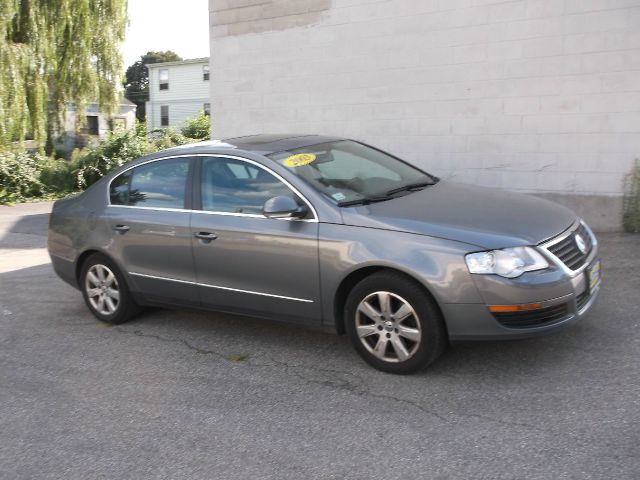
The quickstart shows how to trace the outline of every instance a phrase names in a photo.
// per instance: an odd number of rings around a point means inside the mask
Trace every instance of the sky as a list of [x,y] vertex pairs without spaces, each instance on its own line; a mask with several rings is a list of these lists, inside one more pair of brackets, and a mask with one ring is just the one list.
[[129,24],[126,37],[122,47],[125,69],[137,60],[145,53],[150,50],[157,51],[172,50],[185,59],[209,56],[208,10],[208,0],[129,0]]

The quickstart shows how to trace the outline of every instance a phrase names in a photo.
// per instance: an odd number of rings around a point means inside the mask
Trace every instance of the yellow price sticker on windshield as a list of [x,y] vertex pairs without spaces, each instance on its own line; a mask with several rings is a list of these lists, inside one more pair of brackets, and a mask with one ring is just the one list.
[[297,154],[287,158],[283,161],[283,165],[290,167],[297,167],[301,166],[306,165],[313,162],[316,158],[315,154],[311,153],[305,153],[301,154]]

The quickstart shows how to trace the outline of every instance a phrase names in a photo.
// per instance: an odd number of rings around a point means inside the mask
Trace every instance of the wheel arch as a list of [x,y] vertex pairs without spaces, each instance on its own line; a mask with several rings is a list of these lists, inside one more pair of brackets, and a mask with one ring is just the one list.
[[82,285],[80,277],[83,265],[90,256],[94,254],[100,254],[106,257],[116,265],[124,278],[127,285],[130,290],[133,288],[128,274],[125,269],[123,269],[119,262],[111,255],[107,252],[98,248],[88,248],[79,254],[75,262],[75,279],[80,289]]
[[83,265],[90,256],[97,253],[104,255],[111,259],[111,257],[106,254],[102,251],[98,249],[88,249],[80,253],[76,259],[75,264],[75,274],[76,282],[81,286],[81,281],[80,277]]
[[350,271],[340,283],[334,295],[333,310],[336,331],[341,335],[346,333],[344,313],[345,303],[350,292],[361,280],[375,273],[382,271],[394,272],[407,278],[419,285],[423,291],[433,302],[441,316],[446,332],[446,323],[443,312],[436,297],[425,283],[414,275],[400,269],[385,265],[366,265]]

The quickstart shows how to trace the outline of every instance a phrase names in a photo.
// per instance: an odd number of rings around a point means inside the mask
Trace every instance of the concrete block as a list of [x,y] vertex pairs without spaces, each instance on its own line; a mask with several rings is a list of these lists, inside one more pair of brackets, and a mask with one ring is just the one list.
[[526,14],[527,18],[540,18],[555,17],[563,15],[565,11],[565,3],[557,0],[527,0],[526,5]]
[[510,115],[532,114],[540,111],[540,97],[517,97],[515,98],[504,98],[504,113]]
[[[602,92],[616,92],[633,91],[637,92],[640,91],[640,71],[625,71],[623,72],[619,72],[605,73],[601,75]],[[640,56],[640,49],[638,53]]]
[[487,61],[499,61],[522,58],[523,54],[523,46],[521,42],[517,41],[512,41],[508,42],[492,43],[487,45]]
[[487,49],[486,45],[482,44],[480,45],[470,45],[458,46],[453,48],[453,59],[454,63],[468,63],[485,61],[487,58]]
[[525,19],[527,15],[527,2],[523,0],[513,1],[487,5],[488,23],[503,22]]
[[552,17],[541,19],[532,19],[510,22],[507,24],[506,39],[521,39],[561,35],[564,30],[564,22],[562,17]]
[[580,111],[582,96],[571,96],[563,95],[561,96],[549,96],[541,97],[540,102],[540,111],[544,113],[575,113]]
[[582,97],[581,102],[581,111],[587,113],[595,113],[636,112],[640,111],[640,92],[623,92],[621,93],[606,93],[593,95]]
[[561,83],[560,94],[572,95],[587,94],[600,93],[602,90],[602,83],[601,76],[597,74],[592,75],[580,75],[564,77],[559,77]]
[[509,154],[521,152],[531,152],[536,151],[538,139],[537,135],[474,135],[467,138],[467,151],[491,153],[504,153]]
[[556,55],[560,55],[564,53],[564,36],[551,36],[549,37],[526,39],[522,41],[523,55],[525,57],[546,57]]
[[640,1],[636,0],[566,0],[566,13],[574,13],[600,11],[610,9],[618,9],[626,7],[640,6]]
[[514,78],[504,81],[504,89],[501,93],[506,96],[538,96],[558,94],[561,90],[562,86],[562,77],[553,76],[551,77]]

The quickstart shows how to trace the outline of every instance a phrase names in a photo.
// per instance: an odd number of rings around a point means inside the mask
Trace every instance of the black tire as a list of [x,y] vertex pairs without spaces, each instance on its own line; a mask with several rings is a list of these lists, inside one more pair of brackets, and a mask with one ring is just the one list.
[[[114,262],[103,254],[95,253],[88,257],[82,265],[79,281],[79,285],[83,295],[84,300],[92,314],[101,321],[112,324],[120,324],[128,321],[135,317],[142,309],[134,300],[127,286],[126,280]],[[111,312],[100,311],[93,303],[99,303],[96,296],[93,296],[94,302],[89,298],[89,287],[96,285],[88,277],[91,271],[93,278],[96,276],[96,269],[105,273],[110,270],[115,278],[115,283],[112,282],[108,287],[91,288],[93,291],[102,289],[102,293],[98,294],[106,298],[111,292],[116,291],[118,295],[118,299],[115,303],[115,298],[111,298],[110,306],[115,304],[115,309]],[[106,311],[111,308],[103,303]],[[101,266],[109,269],[105,271]]]
[[[358,353],[368,364],[381,371],[398,374],[407,374],[422,370],[438,358],[448,345],[448,340],[443,318],[435,302],[420,284],[404,275],[391,271],[380,271],[360,281],[349,293],[344,309],[345,327],[353,345]],[[389,292],[389,311],[394,312],[394,305],[401,306],[407,302],[414,312],[400,322],[410,322],[409,327],[420,332],[420,339],[414,342],[401,335],[398,329],[392,327],[406,328],[405,323],[398,324],[395,318],[385,322],[381,316],[377,322],[364,325],[362,321],[368,321],[370,317],[358,312],[359,305],[366,299],[368,304],[375,303],[379,292]],[[398,340],[405,348],[405,353],[412,353],[406,360],[401,360],[396,347]],[[371,332],[361,340],[358,330],[358,326]],[[371,351],[383,351],[383,355],[392,358],[382,358]],[[381,300],[373,311],[382,312]],[[377,348],[381,338],[384,344],[384,348]]]

